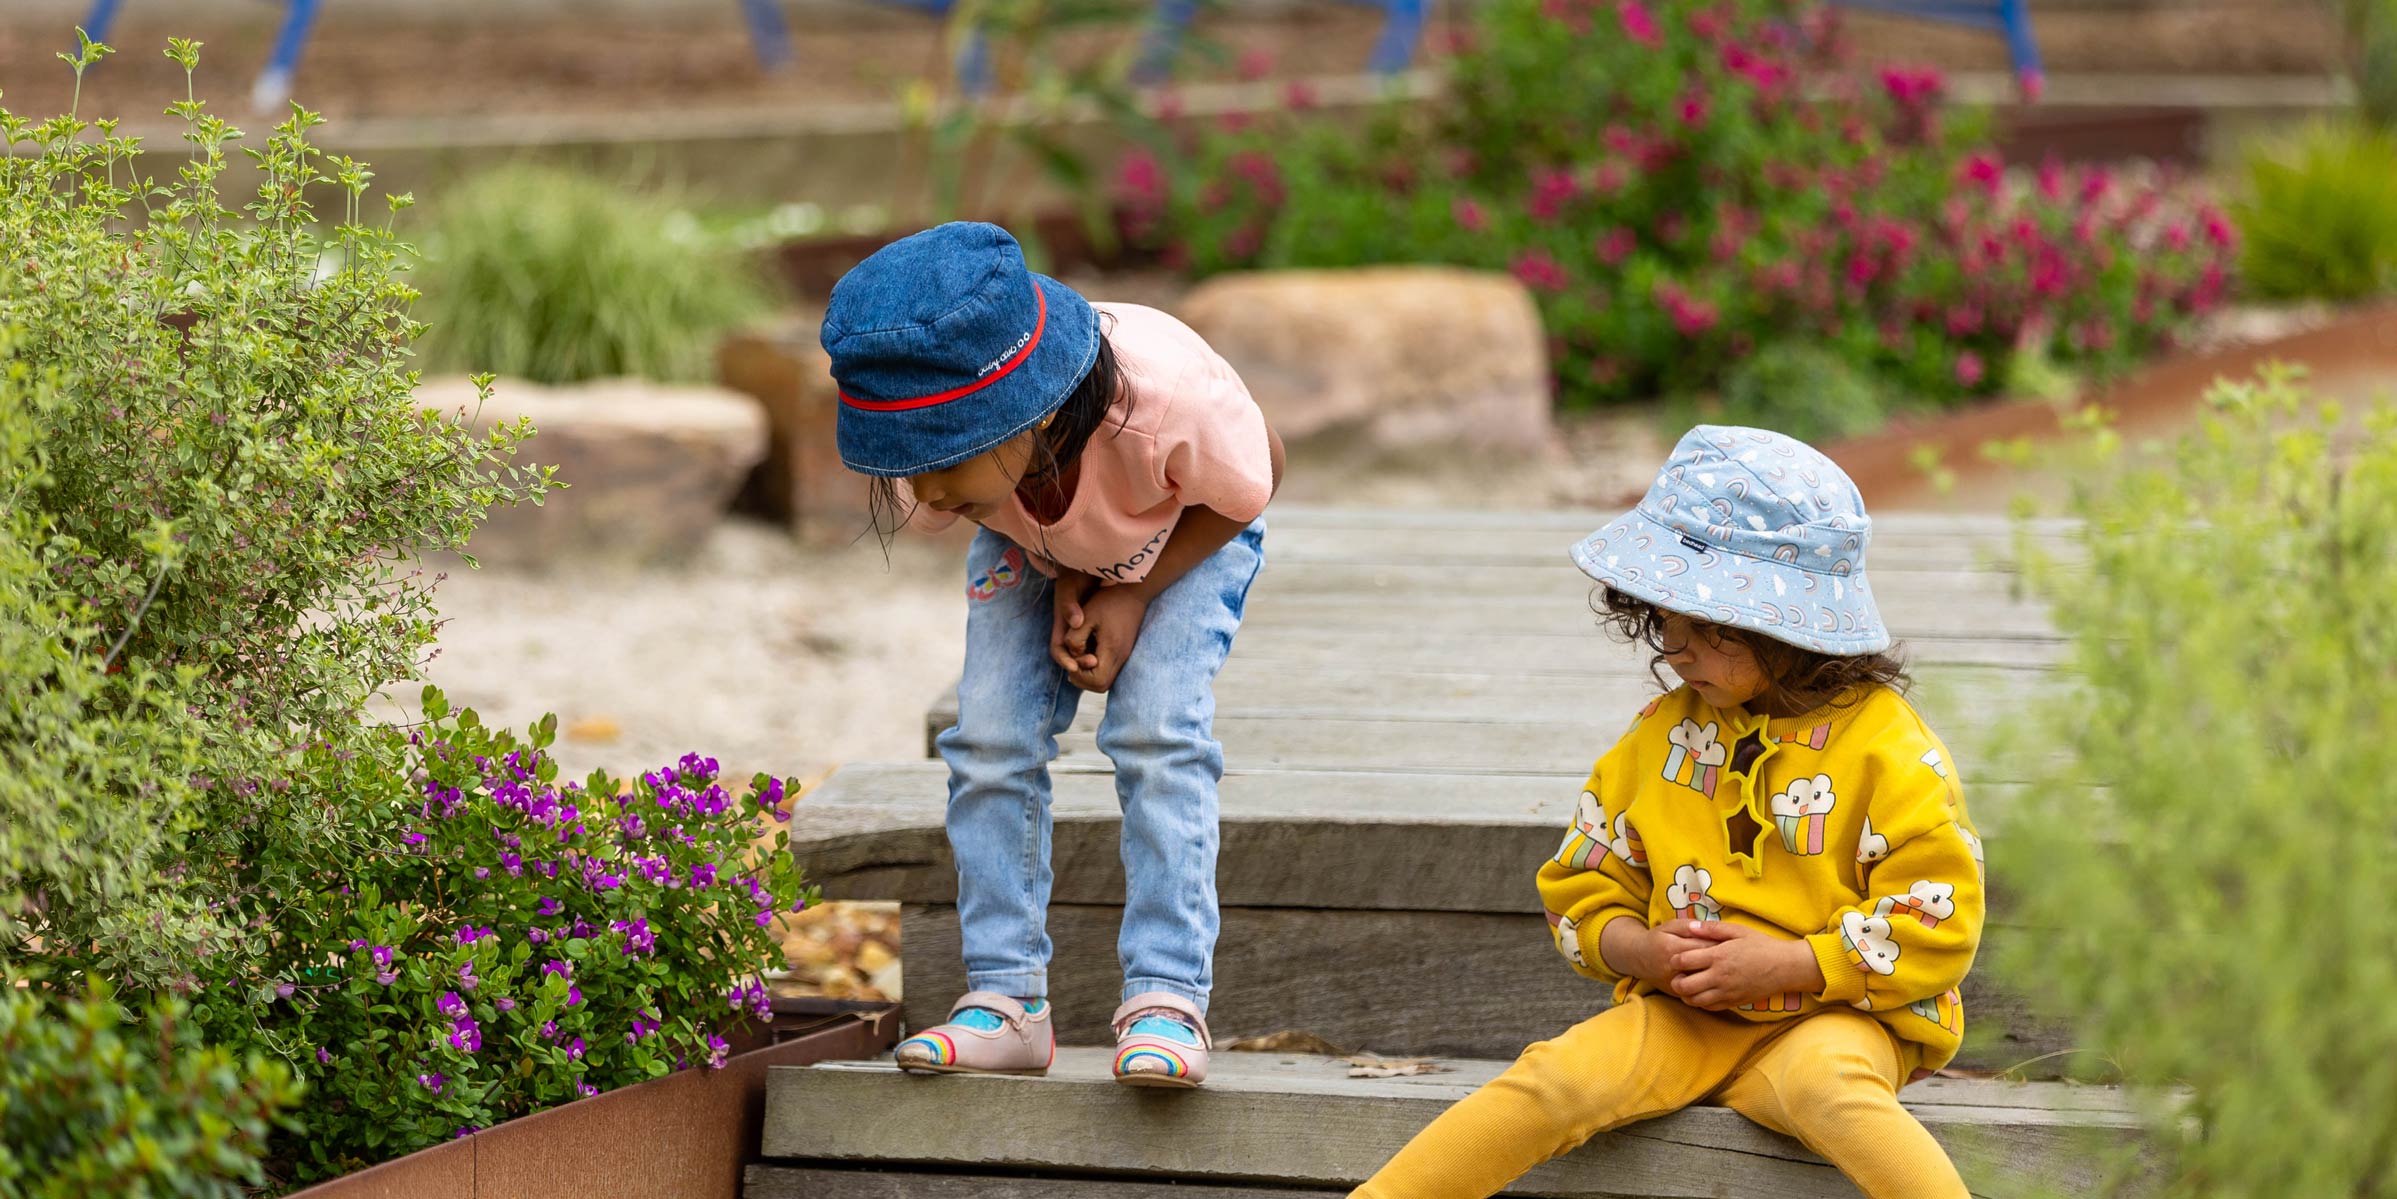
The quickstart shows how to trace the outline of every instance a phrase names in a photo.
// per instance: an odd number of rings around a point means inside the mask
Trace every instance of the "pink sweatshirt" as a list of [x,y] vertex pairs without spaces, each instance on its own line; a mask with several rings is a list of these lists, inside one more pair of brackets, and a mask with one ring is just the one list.
[[[1024,548],[1042,572],[1054,575],[1058,564],[1118,584],[1145,579],[1186,508],[1200,505],[1243,524],[1260,517],[1273,493],[1271,458],[1264,416],[1237,375],[1192,329],[1166,313],[1136,305],[1099,303],[1103,329],[1114,348],[1124,381],[1123,394],[1083,451],[1076,493],[1059,521],[1043,526],[1013,494],[984,524]],[[946,528],[958,518],[918,505],[912,523],[928,532]]]

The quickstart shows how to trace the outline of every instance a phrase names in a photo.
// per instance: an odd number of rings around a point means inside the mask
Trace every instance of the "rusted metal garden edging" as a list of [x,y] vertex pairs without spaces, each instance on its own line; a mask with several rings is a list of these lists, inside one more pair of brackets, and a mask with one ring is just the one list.
[[876,1057],[898,1040],[899,1020],[895,1005],[858,1005],[779,1001],[772,1042],[733,1056],[721,1071],[688,1070],[544,1111],[293,1193],[288,1199],[582,1199],[599,1195],[641,1196],[645,1199],[739,1199],[744,1166],[757,1155],[768,1067]]

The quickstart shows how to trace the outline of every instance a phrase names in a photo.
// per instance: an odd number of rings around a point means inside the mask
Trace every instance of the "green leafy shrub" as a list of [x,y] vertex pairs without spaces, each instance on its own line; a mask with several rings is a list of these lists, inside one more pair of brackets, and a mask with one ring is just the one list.
[[1729,370],[1723,392],[1723,419],[1731,423],[1773,429],[1807,442],[1825,442],[1868,432],[1880,426],[1888,414],[1886,400],[1874,382],[1832,351],[1809,343],[1785,342],[1771,344]]
[[760,774],[741,798],[719,783],[717,762],[694,755],[625,785],[601,774],[562,784],[546,751],[556,721],[545,718],[525,741],[484,726],[471,710],[453,715],[428,687],[425,724],[406,734],[395,773],[378,757],[343,758],[320,748],[306,760],[311,774],[358,797],[349,813],[353,834],[387,851],[273,864],[284,882],[271,950],[256,958],[215,960],[201,967],[196,1019],[226,1039],[255,1039],[297,1068],[312,1090],[303,1132],[276,1155],[302,1181],[356,1168],[559,1103],[690,1067],[723,1065],[731,1026],[771,1015],[760,971],[784,964],[774,917],[808,903],[783,833],[759,843],[761,816],[787,822],[795,788]]
[[717,338],[765,309],[767,295],[749,260],[726,239],[707,236],[696,219],[666,198],[643,194],[582,173],[518,164],[484,173],[443,197],[438,218],[425,234],[424,298],[415,313],[430,325],[424,348],[429,363],[438,369],[491,372],[556,384],[624,375],[674,382],[711,379]]
[[2397,1108],[2396,916],[2388,905],[2397,693],[2397,435],[2397,416],[2382,408],[2342,434],[2284,372],[2216,388],[2205,423],[2162,455],[2135,454],[2101,431],[2071,506],[2086,564],[2041,566],[2032,576],[2067,638],[2071,688],[2033,713],[2013,752],[2026,787],[1991,844],[1991,868],[2024,925],[2044,930],[1998,966],[2010,979],[2034,979],[2084,1039],[2149,1092],[2149,1133],[2167,1196],[2389,1196],[2397,1193],[2389,1113]]
[[1236,118],[1164,161],[1133,157],[1121,182],[1135,228],[1193,270],[1431,260],[1512,272],[1537,295],[1551,339],[1559,397],[1568,404],[1719,390],[1726,368],[1774,341],[1809,338],[1889,388],[1933,403],[1991,392],[2017,351],[2045,352],[2070,369],[2103,374],[2138,360],[2223,296],[2234,230],[2201,198],[2099,169],[2010,173],[1982,144],[1980,118],[1947,109],[1936,71],[1822,72],[1815,63],[1837,53],[1829,7],[1814,0],[1496,0],[1477,8],[1471,39],[1453,61],[1447,106],[1429,115],[1400,110],[1363,135],[1308,129],[1303,106],[1261,119]]
[[[252,170],[233,172],[227,155],[238,133],[189,97],[169,109],[184,121],[188,154],[136,156],[136,142],[71,114],[36,123],[1,110],[0,254],[0,430],[9,460],[0,603],[11,609],[0,679],[0,894],[22,897],[0,922],[0,966],[38,954],[56,979],[88,972],[136,989],[187,981],[199,960],[258,950],[284,884],[265,864],[376,851],[347,820],[351,796],[317,782],[305,759],[311,745],[350,756],[387,752],[361,715],[380,688],[416,673],[435,636],[424,552],[459,549],[489,508],[539,494],[548,482],[507,464],[526,426],[475,436],[459,414],[426,413],[415,405],[404,249],[385,224],[362,219],[368,170],[307,144],[316,116],[300,111],[251,150]],[[343,200],[338,220],[321,226],[307,196],[321,182]],[[168,53],[191,70],[197,49],[178,40]],[[137,176],[157,163],[178,164],[167,182]],[[246,189],[253,199],[236,215],[219,198]]]
[[2355,301],[2397,289],[2397,132],[2352,121],[2318,122],[2296,134],[2251,146],[2244,161],[2248,194],[2234,203],[2243,238],[2242,276],[2247,288],[2262,298]]
[[253,1054],[245,1058],[200,1044],[179,1003],[164,1002],[138,1025],[103,991],[52,1004],[27,991],[0,985],[0,1199],[142,1199],[211,1196],[233,1199],[246,1193],[241,1184],[261,1181],[260,1158],[278,1115],[294,1106],[301,1091],[284,1065]]

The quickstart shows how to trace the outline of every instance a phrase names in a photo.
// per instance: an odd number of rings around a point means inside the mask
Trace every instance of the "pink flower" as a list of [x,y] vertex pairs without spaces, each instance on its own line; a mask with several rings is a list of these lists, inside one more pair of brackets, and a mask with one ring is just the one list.
[[1284,103],[1286,108],[1293,111],[1306,111],[1316,107],[1320,98],[1313,85],[1304,81],[1293,81],[1285,88]]
[[2236,231],[2220,211],[2208,207],[2201,217],[2207,241],[2216,247],[2226,249],[2231,248],[2236,240]]
[[1273,54],[1261,48],[1253,48],[1242,53],[1238,60],[1238,74],[1243,80],[1254,81],[1261,79],[1272,72],[1274,65]]
[[1536,292],[1552,294],[1563,291],[1569,282],[1568,276],[1560,264],[1544,250],[1533,249],[1518,255],[1511,267],[1512,274],[1527,287]]
[[2050,201],[2060,201],[2064,192],[2064,178],[2062,169],[2053,157],[2042,163],[2038,173],[2038,189],[2042,197]]
[[1152,204],[1162,200],[1165,190],[1165,177],[1157,159],[1147,151],[1136,151],[1125,158],[1119,167],[1118,178],[1119,187],[1125,195],[1139,202]]
[[1709,104],[1706,96],[1701,92],[1693,91],[1684,94],[1679,103],[1680,118],[1685,125],[1694,127],[1704,124],[1709,114]]
[[1618,265],[1636,249],[1636,236],[1628,227],[1616,226],[1601,236],[1596,244],[1596,252],[1601,261],[1610,267]]
[[1611,197],[1621,192],[1628,181],[1629,169],[1620,161],[1610,158],[1597,164],[1592,170],[1590,185],[1592,192],[1601,197]]
[[1479,203],[1469,199],[1460,198],[1453,202],[1452,211],[1457,224],[1467,232],[1480,233],[1488,230],[1489,222],[1486,212]]
[[1985,376],[1985,367],[1978,355],[1970,351],[1964,351],[1958,357],[1955,364],[1955,376],[1959,384],[1968,389],[1978,386]]
[[1618,0],[1616,7],[1619,20],[1625,33],[1635,43],[1646,49],[1656,49],[1662,45],[1662,36],[1653,16],[1641,0]]
[[1545,223],[1555,220],[1561,213],[1565,205],[1577,194],[1578,188],[1570,172],[1562,170],[1542,170],[1536,174],[1532,193],[1527,202],[1527,211],[1534,220]]
[[2002,162],[1993,154],[1985,152],[1972,155],[1963,167],[1966,181],[1979,186],[1994,196],[2002,185],[2003,175]]
[[1939,98],[1944,89],[1944,77],[1935,68],[1916,68],[1890,67],[1881,71],[1880,80],[1885,91],[1893,101],[1906,108],[1916,108],[1926,106]]
[[1724,14],[1717,8],[1710,7],[1692,12],[1688,19],[1689,28],[1697,37],[1711,42],[1720,38],[1728,29],[1728,22]]
[[2185,223],[2176,222],[2167,228],[2164,234],[2165,242],[2170,249],[2176,252],[2187,250],[2192,243],[2193,234]]

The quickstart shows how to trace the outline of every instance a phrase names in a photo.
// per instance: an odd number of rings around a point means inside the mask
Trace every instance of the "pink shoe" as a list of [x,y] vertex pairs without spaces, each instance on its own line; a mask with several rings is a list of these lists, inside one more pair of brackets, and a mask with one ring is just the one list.
[[903,1071],[932,1073],[1044,1075],[1054,1061],[1055,1043],[1050,1006],[1043,1001],[1035,1012],[1013,998],[989,992],[971,992],[960,998],[951,1009],[951,1020],[908,1037],[894,1049],[894,1060]]
[[1195,1088],[1205,1080],[1212,1038],[1196,1005],[1183,997],[1162,991],[1137,995],[1120,1006],[1112,1020],[1118,1039],[1113,1075],[1118,1083],[1144,1087]]

